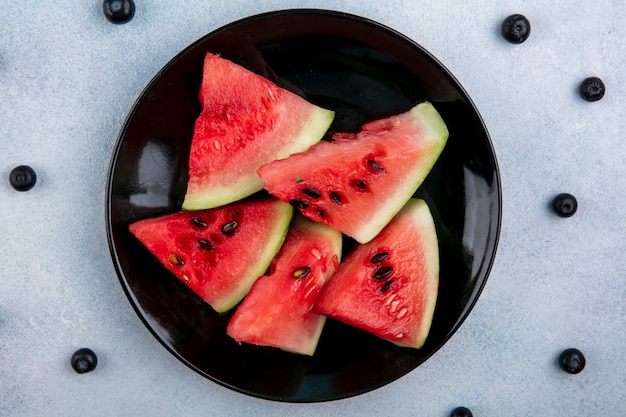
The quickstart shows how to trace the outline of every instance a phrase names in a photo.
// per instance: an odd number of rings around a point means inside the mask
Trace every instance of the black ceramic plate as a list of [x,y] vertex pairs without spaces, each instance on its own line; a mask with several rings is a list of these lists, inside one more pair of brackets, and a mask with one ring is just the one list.
[[[375,389],[409,373],[437,351],[459,327],[472,308],[484,286],[494,258],[500,228],[501,190],[495,155],[487,131],[473,103],[453,76],[428,52],[408,38],[375,22],[338,12],[311,10],[286,10],[249,17],[216,30],[182,51],[157,74],[137,101],[122,130],[112,158],[107,189],[107,218],[110,249],[121,283],[136,312],[159,341],[183,363],[210,379],[245,394],[279,401],[308,402],[345,398]],[[224,331],[231,315],[220,316],[157,262],[128,231],[127,226],[133,221],[179,210],[186,188],[188,155],[195,120],[200,110],[198,98],[203,58],[207,51],[219,54],[258,73],[314,103],[337,112],[331,131],[355,131],[365,121],[405,111],[427,98],[435,105],[451,130],[447,147],[416,195],[428,201],[434,216],[440,243],[440,290],[430,336],[421,350],[402,348],[329,319],[314,357],[305,357],[269,348],[237,345]]]

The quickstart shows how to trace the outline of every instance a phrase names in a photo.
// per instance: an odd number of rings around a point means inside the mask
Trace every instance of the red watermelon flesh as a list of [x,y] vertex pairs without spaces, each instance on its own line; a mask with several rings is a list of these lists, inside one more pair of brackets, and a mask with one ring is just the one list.
[[227,328],[227,334],[237,341],[279,348],[283,350],[306,355],[313,355],[325,322],[325,317],[313,311],[314,304],[325,283],[336,270],[341,255],[342,237],[340,233],[328,227],[297,216],[280,251],[274,260],[267,275],[259,278],[236,311]]
[[434,165],[444,147],[448,137],[448,131],[444,122],[432,104],[425,102],[415,106],[408,112],[365,124],[358,134],[345,133],[335,134],[332,142],[322,141],[304,152],[262,166],[257,172],[270,193],[295,206],[308,218],[327,225],[346,234],[361,243],[369,242],[393,217],[405,204],[421,184]]
[[342,262],[338,271],[324,288],[316,304],[316,311],[333,318],[366,331],[401,346],[419,348],[424,344],[430,329],[438,292],[439,270],[439,252],[435,227],[429,208],[423,200],[411,199],[407,204],[381,232],[378,236],[365,245],[358,245]]
[[322,138],[334,118],[334,112],[315,106],[299,96],[276,85],[265,78],[215,54],[208,53],[205,58],[201,88],[199,95],[202,111],[195,123],[189,159],[189,177],[183,210],[196,210],[217,207],[246,197],[262,189],[264,185],[255,172],[260,166],[275,159],[284,158],[293,153],[304,151]]
[[215,309],[219,313],[224,313],[239,303],[257,278],[264,273],[283,242],[293,215],[293,208],[277,199],[267,198],[250,199],[218,208],[194,212],[178,212],[154,218],[141,220],[131,224],[128,228],[164,266]]

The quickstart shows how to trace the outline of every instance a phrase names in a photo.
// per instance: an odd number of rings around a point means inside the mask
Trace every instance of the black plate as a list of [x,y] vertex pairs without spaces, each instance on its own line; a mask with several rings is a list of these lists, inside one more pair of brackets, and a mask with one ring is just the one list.
[[[383,25],[345,13],[315,10],[286,10],[254,16],[228,25],[205,36],[181,52],[158,73],[138,99],[121,132],[111,162],[107,194],[107,221],[110,250],[122,285],[135,311],[159,341],[183,363],[210,379],[238,391],[266,399],[295,402],[324,401],[352,396],[378,388],[408,373],[434,354],[457,330],[471,310],[485,284],[496,251],[501,215],[501,188],[495,155],[486,129],[472,101],[447,69],[418,44]],[[431,332],[424,347],[419,350],[401,348],[329,319],[314,357],[305,357],[268,348],[238,345],[224,333],[230,315],[220,316],[160,265],[126,229],[132,221],[179,210],[186,188],[188,155],[195,120],[200,110],[198,98],[203,58],[208,50],[242,65],[299,94],[315,104],[337,111],[331,131],[354,131],[365,121],[403,112],[426,98],[434,103],[449,127],[450,137],[444,152],[416,195],[428,201],[434,216],[440,241],[440,291]]]

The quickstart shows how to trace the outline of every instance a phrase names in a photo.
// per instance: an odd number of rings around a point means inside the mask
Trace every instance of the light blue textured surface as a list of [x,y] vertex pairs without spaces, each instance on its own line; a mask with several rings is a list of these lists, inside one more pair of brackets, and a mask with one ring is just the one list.
[[[626,59],[625,3],[621,0],[575,1],[560,4],[536,0],[509,2],[494,1],[248,1],[215,2],[200,0],[173,2],[138,0],[136,17],[127,25],[111,25],[103,16],[100,1],[64,0],[54,2],[0,0],[0,176],[0,328],[0,416],[386,416],[446,416],[458,404],[471,408],[475,416],[622,416],[626,397]],[[299,7],[313,7],[345,11],[366,17],[394,28],[426,47],[452,71],[473,98],[490,131],[502,174],[504,209],[499,250],[490,280],[470,317],[445,347],[415,371],[379,390],[350,399],[319,404],[283,404],[251,398],[226,389],[199,376],[170,355],[149,333],[132,309],[119,284],[109,256],[104,225],[104,192],[110,153],[128,110],[154,74],[180,50],[205,34],[229,22],[264,11]],[[532,23],[531,37],[522,45],[508,44],[499,35],[500,22],[512,12],[526,14]],[[573,345],[587,354],[587,368],[577,376],[565,374],[555,365],[558,352]],[[22,164],[32,165],[40,177],[34,190],[16,193],[5,180],[13,167]],[[78,376],[69,366],[70,353],[85,345],[98,352],[99,364],[95,372]],[[571,192],[579,198],[579,212],[570,219],[559,219],[548,210],[549,201],[558,192]],[[590,75],[600,76],[608,86],[605,98],[593,104],[582,101],[576,93],[578,82]]]

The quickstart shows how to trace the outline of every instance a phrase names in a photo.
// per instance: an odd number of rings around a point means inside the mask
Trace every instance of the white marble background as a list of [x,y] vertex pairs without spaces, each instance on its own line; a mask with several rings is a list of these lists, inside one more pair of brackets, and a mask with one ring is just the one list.
[[[99,0],[20,1],[0,0],[0,176],[0,300],[0,416],[446,416],[458,405],[468,406],[476,416],[622,416],[626,397],[626,132],[626,4],[621,0],[546,2],[542,0],[513,1],[395,0],[306,1],[192,0],[173,2],[138,0],[135,18],[125,25],[112,25],[104,18]],[[501,170],[504,208],[500,244],[494,268],[479,302],[464,325],[436,355],[408,375],[376,391],[345,400],[316,404],[285,404],[251,398],[229,390],[199,376],[169,354],[141,323],[122,291],[109,256],[104,223],[105,184],[110,154],[127,112],[153,75],[182,48],[221,25],[259,12],[298,7],[326,8],[357,14],[388,25],[425,46],[452,71],[474,100],[490,130]],[[511,13],[524,13],[533,24],[530,39],[519,46],[506,43],[499,34],[500,22]],[[573,345],[585,353],[588,365],[580,375],[567,375],[554,364],[559,351]],[[10,170],[21,163],[32,166],[40,176],[36,187],[25,193],[14,192],[7,180]],[[99,365],[93,373],[77,375],[68,364],[72,351],[85,345],[98,352]],[[600,102],[586,103],[577,96],[577,83],[591,74],[604,79],[608,93]],[[579,212],[570,219],[557,218],[548,208],[549,201],[558,192],[571,192],[579,198]]]

